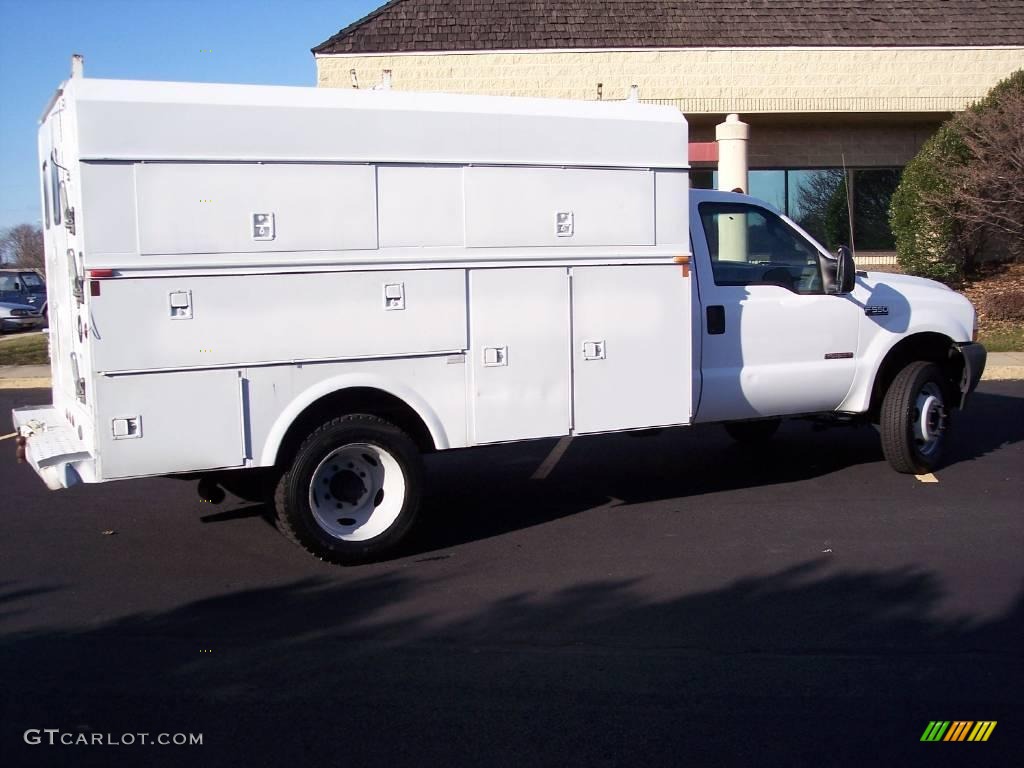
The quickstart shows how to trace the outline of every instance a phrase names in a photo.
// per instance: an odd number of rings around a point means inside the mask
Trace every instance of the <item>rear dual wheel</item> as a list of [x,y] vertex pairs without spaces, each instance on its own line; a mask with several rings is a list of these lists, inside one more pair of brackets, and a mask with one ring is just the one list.
[[395,548],[412,527],[419,504],[422,484],[422,461],[416,445],[403,431],[389,422],[372,415],[356,414],[333,419],[312,432],[300,446],[290,467],[280,478],[275,493],[275,509],[278,526],[284,534],[316,556],[333,563],[348,565],[370,561]]

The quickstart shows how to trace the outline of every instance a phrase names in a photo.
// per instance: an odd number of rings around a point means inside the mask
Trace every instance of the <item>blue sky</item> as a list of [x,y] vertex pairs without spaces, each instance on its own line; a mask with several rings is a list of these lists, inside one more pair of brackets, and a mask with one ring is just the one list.
[[71,53],[84,54],[86,77],[302,85],[315,86],[315,65],[309,49],[379,5],[383,0],[113,0],[0,0],[0,228],[24,222],[39,223],[40,215],[36,161],[36,134],[38,117],[52,93],[69,74]]

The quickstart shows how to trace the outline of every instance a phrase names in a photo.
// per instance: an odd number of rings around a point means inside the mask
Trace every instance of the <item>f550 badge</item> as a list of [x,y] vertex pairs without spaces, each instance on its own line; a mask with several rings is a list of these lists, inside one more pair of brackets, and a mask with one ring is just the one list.
[[921,737],[920,741],[988,741],[998,721],[930,721]]

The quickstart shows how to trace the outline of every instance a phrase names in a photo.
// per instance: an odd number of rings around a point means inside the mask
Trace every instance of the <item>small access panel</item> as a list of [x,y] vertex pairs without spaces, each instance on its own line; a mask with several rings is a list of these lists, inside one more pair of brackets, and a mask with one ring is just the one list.
[[567,268],[546,268],[478,269],[470,271],[469,285],[470,307],[471,363],[472,443],[489,443],[569,434],[570,421],[569,292]]
[[575,267],[572,271],[574,425],[576,434],[689,423],[692,411],[691,356],[691,280],[675,265]]

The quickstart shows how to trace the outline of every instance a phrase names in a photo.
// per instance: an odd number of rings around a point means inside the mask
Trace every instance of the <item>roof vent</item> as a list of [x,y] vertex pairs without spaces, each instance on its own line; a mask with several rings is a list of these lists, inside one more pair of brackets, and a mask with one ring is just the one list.
[[84,57],[80,54],[72,54],[71,73],[71,78],[82,78],[84,75]]

